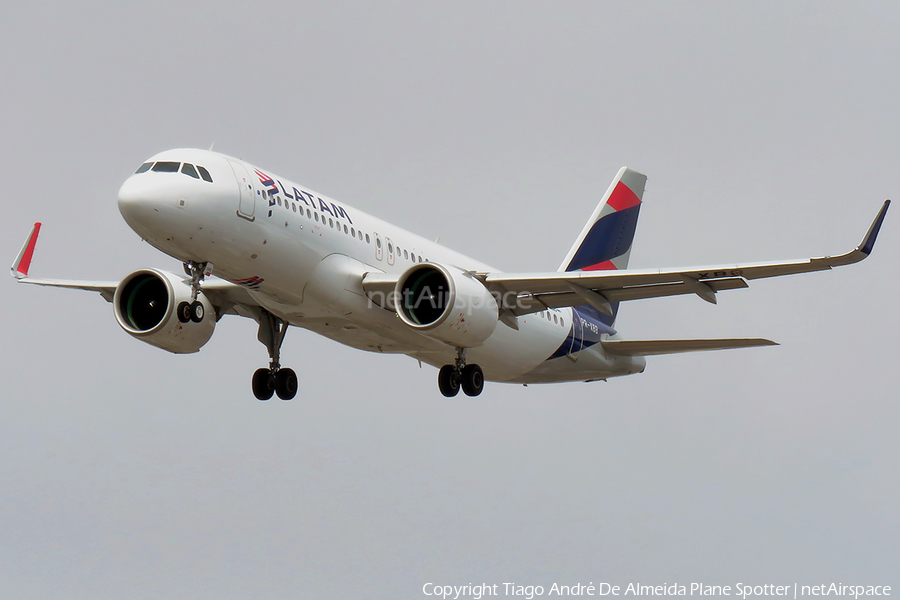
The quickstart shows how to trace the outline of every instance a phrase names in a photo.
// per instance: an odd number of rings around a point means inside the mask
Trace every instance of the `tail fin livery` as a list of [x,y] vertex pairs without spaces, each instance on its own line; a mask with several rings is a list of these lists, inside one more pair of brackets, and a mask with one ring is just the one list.
[[558,269],[559,272],[626,269],[647,177],[624,166],[617,175],[574,244]]
[[[646,182],[646,176],[624,166],[618,173],[560,266],[558,272],[609,270],[621,270],[627,267],[638,219],[642,197]],[[612,326],[618,306],[618,302],[611,302],[612,315],[603,314],[592,306],[578,307],[583,312],[588,312],[598,320]]]

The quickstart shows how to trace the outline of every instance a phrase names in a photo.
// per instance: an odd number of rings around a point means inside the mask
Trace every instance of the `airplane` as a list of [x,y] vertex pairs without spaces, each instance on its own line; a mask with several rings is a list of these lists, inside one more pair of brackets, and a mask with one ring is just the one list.
[[506,273],[402,229],[247,162],[211,150],[173,149],[149,157],[120,187],[117,206],[124,220],[144,241],[184,264],[185,276],[156,268],[137,269],[119,281],[88,281],[33,278],[29,273],[41,224],[36,222],[10,270],[19,283],[94,291],[113,304],[114,317],[123,330],[141,341],[174,353],[197,353],[210,339],[218,322],[225,314],[251,318],[259,323],[258,338],[268,351],[269,365],[254,372],[250,385],[256,399],[294,399],[299,385],[295,371],[281,366],[281,348],[288,326],[300,327],[360,350],[404,354],[438,368],[438,388],[445,397],[480,395],[486,381],[525,384],[600,380],[644,372],[648,355],[777,345],[762,338],[627,340],[619,335],[614,325],[621,302],[691,293],[714,304],[720,291],[747,288],[749,280],[823,270],[859,262],[870,254],[891,201],[885,201],[858,248],[844,254],[799,260],[669,269],[627,269],[647,176],[624,166],[618,173],[555,272]]

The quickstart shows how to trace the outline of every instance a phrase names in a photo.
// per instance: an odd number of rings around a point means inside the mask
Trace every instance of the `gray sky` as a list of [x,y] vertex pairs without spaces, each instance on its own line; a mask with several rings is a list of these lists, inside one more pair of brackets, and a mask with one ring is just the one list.
[[[436,389],[436,372],[408,358],[364,354],[296,329],[288,333],[282,361],[298,370],[301,391],[292,403],[254,401],[248,381],[267,358],[251,321],[228,317],[199,355],[175,356],[133,340],[116,326],[110,306],[95,294],[0,284],[4,392],[0,404],[0,590],[14,598],[419,598],[423,583],[691,583],[849,583],[900,587],[900,527],[896,297],[900,214],[889,214],[871,260],[835,271],[754,283],[749,290],[722,293],[717,307],[690,297],[632,302],[621,309],[617,328],[630,338],[763,336],[783,344],[775,348],[650,358],[645,374],[602,383],[520,387],[488,383],[481,398],[443,399]],[[514,2],[262,3],[14,3],[0,22],[0,163],[7,190],[0,249],[11,263],[34,220],[45,224],[32,269],[35,276],[114,279],[148,265],[179,272],[180,265],[141,242],[118,215],[114,197],[121,182],[149,155],[173,147],[210,147],[240,157],[507,271],[554,270],[620,165],[650,176],[630,266],[639,268],[809,257],[848,251],[858,243],[883,200],[896,194],[900,116],[900,8],[896,3]]]

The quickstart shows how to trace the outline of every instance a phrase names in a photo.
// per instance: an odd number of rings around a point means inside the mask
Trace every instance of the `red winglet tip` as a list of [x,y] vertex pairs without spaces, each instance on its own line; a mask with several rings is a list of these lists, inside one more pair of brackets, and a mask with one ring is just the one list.
[[21,258],[16,266],[16,271],[27,278],[41,226],[41,222],[36,222],[34,225],[33,231],[28,240],[22,254]]

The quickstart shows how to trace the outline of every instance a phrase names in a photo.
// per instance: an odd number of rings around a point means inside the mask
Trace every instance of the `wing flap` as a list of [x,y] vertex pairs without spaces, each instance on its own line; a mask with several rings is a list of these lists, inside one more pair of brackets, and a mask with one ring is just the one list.
[[779,345],[777,343],[767,339],[759,338],[726,338],[722,339],[692,339],[670,340],[607,340],[601,341],[602,348],[612,354],[627,356],[642,356],[719,350]]

